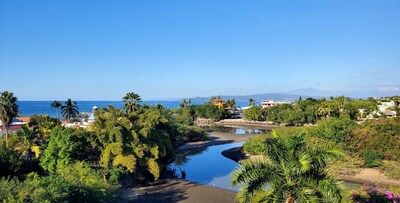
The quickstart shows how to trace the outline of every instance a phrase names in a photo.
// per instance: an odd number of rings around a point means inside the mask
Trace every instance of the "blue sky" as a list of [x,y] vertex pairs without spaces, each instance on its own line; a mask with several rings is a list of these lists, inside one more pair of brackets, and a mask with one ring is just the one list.
[[341,0],[329,1],[312,0],[298,1],[270,0],[250,1],[205,1],[174,0],[108,1],[92,0],[72,1],[68,0],[46,1],[2,0],[0,4],[0,92],[6,90],[12,91],[22,100],[49,100],[71,98],[78,100],[119,100],[127,91],[134,91],[146,99],[165,99],[217,95],[244,95],[261,93],[283,92],[309,87],[329,91],[389,91],[400,92],[400,0],[372,1],[365,0],[355,1]]

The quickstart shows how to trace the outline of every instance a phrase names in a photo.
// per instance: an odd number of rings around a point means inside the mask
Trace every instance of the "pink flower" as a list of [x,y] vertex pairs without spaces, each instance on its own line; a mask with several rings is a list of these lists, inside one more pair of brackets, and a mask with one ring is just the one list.
[[389,190],[386,191],[387,198],[392,199],[394,199],[394,194]]

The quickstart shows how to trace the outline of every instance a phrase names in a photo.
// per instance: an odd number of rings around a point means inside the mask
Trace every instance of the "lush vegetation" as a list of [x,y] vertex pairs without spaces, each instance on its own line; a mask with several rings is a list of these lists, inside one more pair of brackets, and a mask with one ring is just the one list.
[[[175,153],[178,147],[188,142],[207,139],[205,132],[199,128],[191,126],[192,122],[184,122],[183,116],[160,105],[154,106],[140,105],[140,97],[133,93],[129,93],[122,99],[126,104],[124,110],[110,106],[96,111],[96,122],[87,129],[79,128],[64,128],[58,118],[51,118],[46,115],[36,115],[31,117],[31,126],[23,126],[23,130],[0,139],[0,199],[10,202],[108,202],[115,198],[115,191],[121,184],[122,179],[135,183],[141,184],[159,179],[168,164],[175,159]],[[12,112],[3,114],[5,121],[12,120],[17,114],[19,106],[15,106],[16,97],[9,102],[2,101],[1,106],[2,112]],[[69,120],[77,115],[78,105],[69,99],[61,108],[64,116]],[[54,102],[54,108],[60,108],[59,103]],[[13,98],[12,93],[6,93],[8,98]]]
[[175,116],[175,120],[179,123],[185,124],[188,125],[192,125],[197,118],[203,118],[215,120],[219,120],[232,117],[231,116],[231,109],[234,109],[236,106],[235,100],[229,100],[224,104],[224,108],[220,108],[217,106],[213,105],[212,100],[212,99],[207,103],[200,105],[190,105],[191,101],[186,99],[182,101],[182,102],[179,109],[175,109],[174,112]]
[[[233,186],[241,184],[245,186],[239,191],[238,198],[239,202],[285,202],[289,203],[300,202],[340,202],[342,199],[341,190],[338,183],[327,173],[326,168],[328,159],[340,156],[342,152],[330,146],[326,145],[322,147],[314,147],[308,146],[304,139],[304,134],[296,134],[286,135],[273,132],[271,137],[267,137],[264,141],[264,147],[261,154],[264,155],[264,159],[254,161],[250,160],[244,161],[233,175],[232,182]],[[264,185],[268,185],[267,189]]]
[[61,107],[61,112],[64,117],[69,121],[72,118],[76,118],[79,113],[77,103],[73,101],[69,98],[68,99]]
[[[386,162],[394,162],[399,163],[400,151],[400,118],[385,118],[378,120],[368,120],[360,124],[358,124],[347,118],[328,118],[318,121],[316,126],[277,129],[277,133],[290,134],[304,132],[306,135],[305,139],[309,144],[318,145],[330,144],[335,145],[346,152],[346,154],[357,159],[363,160],[364,166],[367,167],[380,166]],[[263,151],[263,143],[269,136],[261,136],[256,138],[251,139],[244,144],[244,149],[251,154],[261,154]],[[386,167],[389,168],[396,168],[394,167]]]
[[[311,147],[315,147],[334,146],[344,152],[343,156],[331,160],[327,163],[327,167],[333,175],[348,175],[358,171],[362,167],[378,167],[377,169],[383,171],[388,177],[400,180],[400,163],[399,159],[400,155],[400,118],[384,118],[377,120],[368,120],[360,124],[357,123],[348,118],[336,118],[330,117],[318,121],[316,126],[300,127],[289,127],[277,129],[275,133],[286,136],[295,135],[300,133],[304,133],[304,141]],[[259,155],[265,155],[271,147],[266,143],[271,139],[271,135],[263,135],[248,140],[244,145],[244,150],[250,154]],[[367,198],[372,195],[378,195],[374,193],[367,195],[365,191],[357,195],[353,195],[353,200],[363,202],[375,202]],[[384,195],[380,195],[384,200]],[[362,197],[365,200],[361,201]]]
[[17,99],[12,92],[11,92],[6,91],[1,93],[0,98],[0,120],[2,123],[3,131],[5,131],[5,138],[6,146],[8,146],[8,138],[9,128],[11,124],[13,119],[19,114],[17,102]]
[[[308,98],[304,100],[300,97],[297,103],[291,104],[281,104],[263,109],[257,106],[253,106],[243,112],[246,119],[260,121],[270,121],[276,124],[284,124],[290,126],[301,126],[305,124],[314,124],[323,119],[332,117],[337,118],[347,118],[351,120],[355,120],[364,118],[369,114],[377,110],[377,101],[373,99],[363,100],[352,100],[347,97],[342,96],[340,97],[330,98],[330,100],[326,100],[325,98],[319,99]],[[363,111],[359,111],[359,109],[363,109]]]

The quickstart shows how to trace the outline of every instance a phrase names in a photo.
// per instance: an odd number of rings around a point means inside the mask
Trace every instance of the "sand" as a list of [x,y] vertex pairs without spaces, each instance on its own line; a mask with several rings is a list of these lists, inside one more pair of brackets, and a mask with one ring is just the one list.
[[257,134],[244,135],[232,134],[233,133],[215,132],[214,131],[209,133],[209,136],[207,141],[202,141],[198,142],[188,143],[178,148],[178,150],[186,150],[201,147],[205,147],[215,145],[226,144],[238,142],[242,142],[252,137],[257,136]]
[[167,179],[165,180],[159,181],[150,186],[130,189],[124,189],[120,191],[121,198],[118,202],[144,202],[149,203],[158,202],[162,203],[166,202],[195,203],[201,203],[205,202],[210,203],[231,203],[235,202],[236,192],[226,190],[204,185],[197,184],[179,179]]
[[353,175],[344,175],[340,176],[340,179],[344,181],[362,183],[366,182],[374,184],[379,185],[391,186],[400,187],[400,181],[398,180],[391,179],[386,176],[382,172],[377,169],[371,168],[363,168],[365,169],[361,169],[361,171]]

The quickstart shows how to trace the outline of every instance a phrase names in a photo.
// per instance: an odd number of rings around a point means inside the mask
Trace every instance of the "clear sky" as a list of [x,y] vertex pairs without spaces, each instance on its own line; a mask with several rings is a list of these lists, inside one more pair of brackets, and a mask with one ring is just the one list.
[[230,0],[142,0],[138,1],[62,0],[0,0],[0,92],[6,90],[13,91],[20,100],[48,100],[72,98],[76,100],[119,100],[127,91],[133,91],[146,99],[164,99],[218,95],[245,95],[259,93],[283,92],[308,87],[329,91],[400,91],[400,0],[331,0],[277,1],[263,0],[240,1]]

